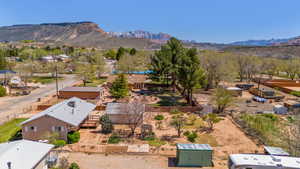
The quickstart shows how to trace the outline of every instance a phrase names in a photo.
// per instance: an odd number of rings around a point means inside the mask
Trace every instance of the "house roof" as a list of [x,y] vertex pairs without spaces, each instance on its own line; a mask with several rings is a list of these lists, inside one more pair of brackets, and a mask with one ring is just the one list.
[[54,145],[43,143],[26,140],[18,140],[20,141],[9,142],[0,144],[0,168],[3,169],[7,169],[8,167],[7,163],[10,162],[11,164],[11,169],[31,169],[35,167],[54,146]]
[[208,144],[176,144],[177,148],[177,149],[182,150],[211,150],[209,151],[213,150],[211,146]]
[[93,104],[75,97],[73,97],[69,99],[52,106],[49,108],[33,116],[27,120],[21,123],[21,125],[25,124],[31,121],[47,115],[54,118],[75,126],[79,126],[80,124],[89,114],[91,112],[95,109],[96,105]]
[[[133,108],[134,103],[108,103],[106,107],[106,114],[123,114],[127,113],[126,110],[128,105],[130,109]],[[138,108],[141,112],[142,114],[145,110],[145,104],[141,104],[143,103],[139,104]],[[130,110],[129,112],[131,112]]]
[[16,74],[16,72],[9,70],[0,70],[0,74],[6,74],[10,73],[11,74]]
[[282,149],[283,148],[278,147],[264,146],[264,150],[269,154],[272,155],[285,156],[289,156],[289,153],[288,153]]
[[103,90],[102,88],[98,87],[66,87],[60,90],[61,91],[76,92],[99,92]]
[[[133,75],[128,75],[126,76],[129,84],[140,83],[142,83],[146,81],[148,76],[147,75],[135,74],[131,74]],[[115,79],[119,76],[117,75],[112,75],[108,77],[107,82],[111,83],[115,81]]]
[[264,155],[250,154],[234,154],[230,155],[230,157],[231,161],[237,166],[267,166],[272,167],[291,168],[300,168],[300,158],[295,157],[283,156]]

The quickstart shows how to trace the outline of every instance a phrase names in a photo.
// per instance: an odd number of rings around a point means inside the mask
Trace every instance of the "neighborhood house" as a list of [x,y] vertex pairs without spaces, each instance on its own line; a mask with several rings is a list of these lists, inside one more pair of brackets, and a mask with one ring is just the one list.
[[90,113],[95,109],[95,105],[75,97],[66,100],[55,105],[33,116],[29,119],[21,123],[22,127],[22,134],[24,139],[33,140],[47,140],[52,134],[57,133],[60,139],[67,140],[67,133],[78,130],[83,123],[87,120]]
[[37,142],[26,140],[20,140],[16,141],[10,142],[0,144],[0,168],[3,169],[48,169],[51,164],[53,164],[53,161],[57,161],[57,157],[55,154],[51,154],[51,151],[54,147],[54,145]]
[[72,98],[73,97],[77,97],[81,99],[96,99],[102,97],[104,94],[104,90],[102,88],[98,87],[66,87],[60,90],[59,91],[59,98],[66,99]]

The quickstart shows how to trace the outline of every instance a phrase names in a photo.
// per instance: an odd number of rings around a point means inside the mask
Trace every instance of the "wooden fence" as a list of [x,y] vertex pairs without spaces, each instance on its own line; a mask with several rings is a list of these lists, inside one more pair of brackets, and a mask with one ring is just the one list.
[[158,106],[146,105],[145,107],[145,111],[148,112],[171,112],[173,110],[177,110],[183,112],[192,112],[201,111],[202,109],[202,107],[200,106]]

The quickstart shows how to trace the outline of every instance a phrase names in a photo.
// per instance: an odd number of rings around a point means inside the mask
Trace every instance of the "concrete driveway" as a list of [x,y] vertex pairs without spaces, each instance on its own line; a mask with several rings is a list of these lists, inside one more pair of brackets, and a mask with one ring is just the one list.
[[[36,102],[38,98],[42,98],[56,93],[56,85],[55,83],[51,83],[37,89],[33,91],[28,95],[24,96],[11,96],[0,98],[0,122],[5,118],[10,115],[14,114],[21,113],[24,108],[29,108],[32,103]],[[61,80],[57,83],[59,83],[59,89],[63,88],[64,87],[69,86],[73,84],[78,80],[75,75],[64,75],[64,80]]]

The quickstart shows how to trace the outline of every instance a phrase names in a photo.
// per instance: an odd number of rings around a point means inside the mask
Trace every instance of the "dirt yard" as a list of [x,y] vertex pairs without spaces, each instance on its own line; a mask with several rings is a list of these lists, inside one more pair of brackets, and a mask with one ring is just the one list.
[[[110,155],[106,156],[102,154],[90,154],[90,155],[83,153],[71,153],[69,156],[69,162],[77,162],[79,165],[81,169],[172,169],[170,168],[177,169],[175,168],[182,169],[189,169],[187,168],[182,168],[174,167],[173,161],[169,158],[164,156],[153,156],[143,155],[139,156],[133,155]],[[205,169],[207,168],[203,168],[201,169]],[[171,161],[173,162],[168,162]]]

